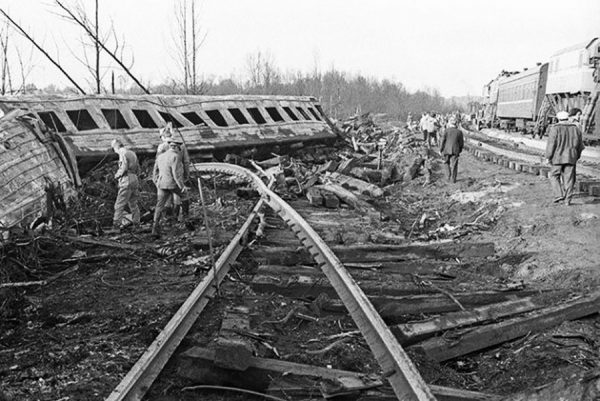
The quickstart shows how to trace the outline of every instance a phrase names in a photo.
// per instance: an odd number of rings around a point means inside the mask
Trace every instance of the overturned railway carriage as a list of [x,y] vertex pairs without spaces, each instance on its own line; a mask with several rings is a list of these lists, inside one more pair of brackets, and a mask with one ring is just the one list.
[[514,75],[500,79],[498,83],[498,87],[497,116],[500,122],[501,128],[508,129],[518,129],[527,132],[533,130],[536,118],[540,109],[544,96],[548,73],[548,64],[542,64]]
[[174,127],[176,135],[183,139],[191,156],[220,157],[229,152],[250,148],[272,153],[275,145],[284,148],[302,143],[333,140],[336,136],[333,125],[325,115],[315,98],[282,96],[174,96],[146,95],[145,96],[7,97],[0,98],[0,108],[6,115],[0,119],[0,186],[3,190],[0,196],[0,227],[6,229],[29,222],[32,217],[47,213],[49,191],[65,193],[79,183],[79,174],[107,157],[117,158],[110,146],[112,140],[118,138],[140,156],[153,156],[160,141],[159,129],[169,123]]
[[6,237],[10,228],[23,223],[28,224],[41,217],[51,214],[54,208],[63,206],[66,199],[75,194],[74,187],[80,182],[74,160],[70,158],[63,139],[60,135],[48,130],[34,118],[19,110],[15,110],[0,119],[0,189],[0,239]]
[[27,98],[4,98],[0,100],[0,108],[5,112],[15,109],[23,109],[37,116],[50,128],[64,135],[78,161],[83,168],[111,154],[110,144],[113,139],[120,138],[129,147],[140,155],[153,155],[160,140],[159,129],[171,123],[177,134],[181,136],[191,154],[217,155],[236,149],[278,145],[285,146],[300,142],[323,141],[335,138],[333,127],[314,97],[263,96],[167,96],[157,95],[131,96],[100,96]]

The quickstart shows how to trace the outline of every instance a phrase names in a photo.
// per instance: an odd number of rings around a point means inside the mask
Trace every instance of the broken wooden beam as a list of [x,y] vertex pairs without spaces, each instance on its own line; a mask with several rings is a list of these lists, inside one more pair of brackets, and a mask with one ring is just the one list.
[[453,312],[424,321],[411,323],[399,324],[389,327],[402,345],[409,345],[433,336],[444,331],[457,328],[476,324],[500,318],[527,312],[542,307],[542,305],[536,302],[530,297],[520,299],[512,300],[479,307],[469,310]]
[[[407,315],[441,313],[451,312],[460,310],[459,306],[445,294],[438,293],[436,294],[424,294],[400,296],[390,296],[380,295],[370,296],[369,298],[380,314],[387,322],[404,321]],[[518,291],[476,291],[463,293],[457,292],[452,295],[465,307],[473,307],[522,298],[538,294],[538,290],[520,290]],[[336,313],[345,313],[345,308],[338,299],[331,299],[323,308],[323,310]]]
[[[423,245],[418,244],[396,245],[375,244],[363,245],[343,245],[331,246],[332,250],[342,262],[364,263],[373,262],[393,262],[409,260],[416,260],[420,258],[440,259],[469,258],[480,258],[495,255],[495,248],[493,243],[469,243],[442,242]],[[254,250],[253,254],[260,263],[265,264],[280,265],[313,264],[314,262],[308,251],[300,247],[269,247]]]
[[532,313],[524,317],[515,318],[501,322],[466,331],[459,339],[455,338],[450,342],[439,336],[410,347],[423,353],[432,359],[441,362],[468,354],[472,352],[487,348],[524,336],[531,332],[538,332],[555,326],[565,321],[581,318],[596,313],[600,310],[600,291],[589,296],[569,301],[557,306],[547,307]]
[[218,337],[214,344],[215,356],[215,365],[224,368],[242,371],[246,370],[249,366],[249,360],[253,355],[255,350],[248,338],[240,335],[237,333],[250,330],[250,324],[249,309],[244,306],[237,306],[227,310],[224,315]]
[[600,400],[600,369],[598,368],[588,371],[568,377],[560,378],[544,386],[540,386],[507,397],[502,399],[504,401],[537,401],[560,400],[595,401]]
[[[497,395],[465,390],[433,385],[428,385],[438,401],[500,401],[501,397]],[[380,388],[372,390],[363,391],[356,401],[397,401],[398,399],[394,393],[386,388]]]
[[336,173],[330,173],[325,177],[331,182],[349,190],[358,192],[360,194],[375,198],[382,197],[384,193],[382,189],[375,185],[354,177],[348,176],[344,174]]
[[[231,385],[263,391],[268,388],[274,380],[284,376],[314,377],[323,380],[333,381],[347,391],[357,391],[382,386],[383,382],[379,377],[366,375],[364,373],[319,367],[276,359],[251,357],[248,369],[243,372],[221,368],[214,364],[215,354],[213,350],[199,347],[192,347],[180,355],[177,369],[178,375],[192,381],[206,384]],[[429,384],[430,389],[438,400],[457,401],[489,401],[497,399],[490,395]]]

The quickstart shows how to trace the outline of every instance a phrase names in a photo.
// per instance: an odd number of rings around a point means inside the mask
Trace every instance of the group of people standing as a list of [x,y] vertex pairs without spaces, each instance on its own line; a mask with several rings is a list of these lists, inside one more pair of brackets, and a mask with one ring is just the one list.
[[[160,130],[161,142],[158,147],[154,164],[152,179],[157,189],[157,201],[153,218],[152,235],[159,238],[161,233],[160,224],[163,212],[168,207],[180,220],[185,220],[189,213],[189,200],[187,196],[189,189],[185,184],[189,178],[190,159],[187,150],[182,142],[174,137],[172,127],[168,125]],[[139,190],[139,178],[140,166],[136,154],[131,150],[125,147],[119,139],[114,139],[111,144],[113,151],[119,155],[118,169],[114,177],[118,183],[118,192],[114,207],[113,226],[120,231],[131,224],[135,229],[140,223],[140,212],[138,204]],[[125,208],[127,204],[131,212],[131,221],[124,223]]]
[[[433,112],[426,112],[422,116],[418,124],[418,129],[422,132],[424,141],[427,147],[439,146],[439,152],[442,156],[447,167],[449,181],[455,184],[457,177],[459,156],[464,147],[464,138],[461,130],[458,128],[460,123],[460,115],[451,114],[446,116],[438,115]],[[416,130],[417,126],[413,120],[410,112],[407,121],[407,126],[410,131]]]
[[[557,122],[548,128],[548,136],[545,155],[548,163],[551,167],[549,176],[554,195],[554,203],[564,202],[565,206],[571,204],[576,178],[576,164],[584,150],[583,137],[580,124],[581,109],[573,109],[569,112],[563,111],[556,113]],[[428,112],[423,115],[418,125],[426,145],[430,147],[439,142],[439,151],[443,158],[448,170],[448,180],[454,183],[457,179],[458,163],[459,156],[464,146],[464,139],[463,134],[459,127],[460,123],[455,115],[451,115],[446,118],[439,116],[432,112]],[[409,113],[407,125],[411,131],[416,127]],[[440,132],[440,137],[438,142],[438,132]]]

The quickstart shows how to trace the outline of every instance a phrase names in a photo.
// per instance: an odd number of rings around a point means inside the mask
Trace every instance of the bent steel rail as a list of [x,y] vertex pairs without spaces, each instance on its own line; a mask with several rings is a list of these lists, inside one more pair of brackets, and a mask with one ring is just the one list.
[[328,278],[359,328],[383,371],[383,376],[387,378],[399,400],[436,400],[412,362],[368,299],[362,290],[348,273],[338,258],[313,229],[298,213],[261,181],[259,177],[242,167],[223,163],[200,163],[194,165],[194,170],[198,172],[218,172],[234,175],[249,181],[259,192],[267,204],[278,214],[297,236]]
[[106,401],[141,400],[183,339],[202,311],[216,291],[216,285],[224,279],[231,265],[243,249],[243,240],[251,225],[264,203],[262,199],[255,206],[246,221],[217,261],[214,270],[210,270],[205,277],[171,319],[154,341],[108,397]]

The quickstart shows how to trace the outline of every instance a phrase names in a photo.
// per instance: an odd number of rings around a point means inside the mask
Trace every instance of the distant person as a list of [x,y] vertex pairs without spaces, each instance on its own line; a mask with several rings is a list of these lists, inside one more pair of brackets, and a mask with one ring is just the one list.
[[442,126],[441,120],[441,116],[437,117],[436,113],[432,112],[431,115],[431,123],[428,141],[428,147],[434,146],[437,145],[437,136],[438,132]]
[[428,136],[429,132],[428,129],[429,125],[428,121],[429,117],[429,113],[427,112],[422,115],[422,116],[419,122],[419,128],[423,134],[423,138],[424,142],[428,142]]
[[138,159],[134,152],[124,147],[120,140],[116,139],[111,142],[111,146],[115,153],[119,154],[118,169],[114,176],[118,183],[118,192],[114,207],[113,225],[115,229],[122,230],[126,225],[122,223],[126,204],[128,205],[132,215],[132,222],[134,226],[139,226],[140,220],[140,211],[138,206],[139,188],[139,183],[138,176],[140,169]]
[[450,117],[446,128],[442,133],[440,140],[440,152],[444,159],[445,164],[447,164],[448,172],[448,180],[453,183],[455,183],[457,178],[458,164],[459,157],[464,147],[464,140],[462,131],[456,127],[456,121],[454,117]]
[[550,174],[550,181],[555,195],[554,204],[564,200],[566,206],[570,205],[574,186],[576,179],[576,164],[579,159],[584,148],[582,133],[580,129],[576,123],[568,121],[569,115],[566,111],[557,112],[558,123],[550,126],[548,130],[548,138],[546,148],[546,157],[548,161],[552,166]]

